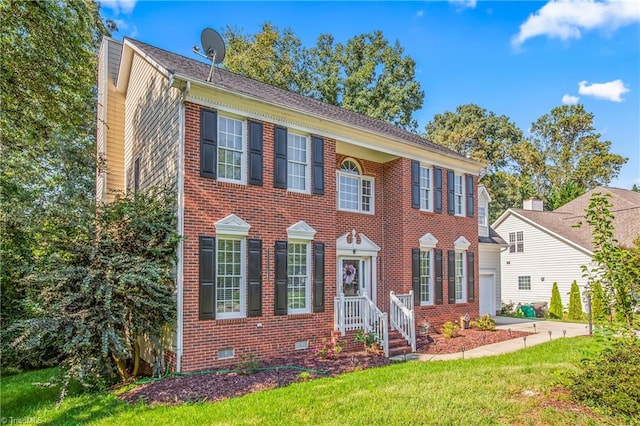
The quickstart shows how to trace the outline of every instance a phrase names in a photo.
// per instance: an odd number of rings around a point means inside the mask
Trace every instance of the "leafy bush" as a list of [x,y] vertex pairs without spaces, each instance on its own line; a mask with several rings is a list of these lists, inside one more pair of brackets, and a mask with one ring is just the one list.
[[495,321],[489,314],[485,314],[476,320],[471,322],[471,326],[480,330],[487,331],[494,331],[496,328]]
[[608,315],[607,303],[606,301],[604,292],[600,282],[595,280],[591,286],[591,307],[592,317],[595,322],[602,322],[606,320]]
[[249,355],[244,355],[240,357],[240,362],[236,365],[236,369],[242,374],[254,374],[261,365],[261,362],[252,354]]
[[579,288],[577,282],[574,280],[572,284],[570,292],[569,305],[568,320],[580,320],[584,318],[584,314],[582,308],[581,297]]
[[588,359],[583,361],[579,372],[574,374],[571,378],[572,382],[570,386],[573,398],[582,403],[599,409],[609,414],[621,413],[632,418],[638,419],[640,415],[640,340],[636,337],[626,337],[622,338],[615,338],[611,347],[602,351],[596,358]]
[[459,325],[451,321],[448,321],[443,324],[441,331],[445,337],[446,338],[450,338],[457,337],[460,329]]
[[325,359],[334,359],[342,350],[342,345],[340,341],[331,340],[324,338],[320,344],[312,351],[318,358]]
[[558,319],[563,319],[563,306],[557,282],[554,282],[552,290],[552,294],[550,304],[549,314],[551,318]]

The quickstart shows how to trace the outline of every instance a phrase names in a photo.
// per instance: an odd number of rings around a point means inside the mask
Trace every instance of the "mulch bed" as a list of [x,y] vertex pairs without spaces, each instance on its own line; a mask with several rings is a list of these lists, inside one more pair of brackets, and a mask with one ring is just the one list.
[[[169,377],[143,384],[120,395],[119,399],[132,403],[145,402],[149,404],[177,404],[206,401],[213,402],[239,396],[253,392],[286,386],[294,382],[337,375],[353,371],[384,366],[393,362],[383,356],[371,354],[364,352],[342,352],[333,360],[322,360],[310,353],[288,357],[260,361],[260,368],[250,374],[243,374],[236,372],[202,372]],[[465,351],[476,347],[524,336],[532,333],[505,330],[487,331],[468,329],[459,331],[459,337],[446,339],[442,334],[433,333],[418,336],[417,353],[437,354],[454,353]]]

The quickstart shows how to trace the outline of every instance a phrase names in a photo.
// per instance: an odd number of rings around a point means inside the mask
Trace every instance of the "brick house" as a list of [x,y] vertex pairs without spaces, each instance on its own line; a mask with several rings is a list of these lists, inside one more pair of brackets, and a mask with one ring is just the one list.
[[339,333],[349,342],[357,328],[377,333],[389,355],[389,330],[404,336],[405,348],[415,345],[416,330],[425,319],[435,326],[464,315],[478,316],[478,232],[477,179],[483,165],[386,123],[216,68],[209,82],[210,65],[127,38],[120,42],[105,37],[99,55],[97,161],[98,165],[96,191],[100,201],[110,202],[114,190],[133,191],[169,182],[177,187],[179,231],[183,238],[176,267],[178,316],[165,348],[165,356],[175,371],[194,371],[237,363],[243,356],[270,357],[313,348],[323,339]]

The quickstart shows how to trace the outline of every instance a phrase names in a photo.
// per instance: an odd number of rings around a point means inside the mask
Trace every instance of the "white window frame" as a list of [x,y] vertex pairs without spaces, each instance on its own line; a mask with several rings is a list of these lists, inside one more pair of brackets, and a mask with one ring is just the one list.
[[[348,158],[342,161],[340,168],[337,172],[337,210],[344,211],[375,215],[375,179],[372,177],[364,176],[358,162],[352,159]],[[357,209],[347,208],[342,205],[341,190],[341,178],[352,179],[357,182],[357,192],[358,196],[357,205]],[[369,205],[369,210],[364,210],[364,187],[363,182],[367,182],[370,187],[370,194],[368,195]],[[357,167],[357,174],[343,171],[342,167],[347,162],[351,162]]]
[[[523,291],[530,291],[531,289],[531,276],[518,276],[518,290]],[[528,289],[523,287],[528,286]]]
[[[294,309],[287,306],[287,313],[290,314],[311,313],[311,295],[312,289],[311,285],[312,281],[311,247],[311,243],[317,231],[314,229],[304,221],[300,221],[287,228],[288,241],[287,266],[287,292],[289,292],[290,281],[289,280],[289,258],[290,254],[289,250],[292,244],[302,244],[306,245],[306,272],[305,295],[305,307],[303,308]],[[289,297],[288,300],[289,305]]]
[[519,253],[523,253],[524,251],[524,232],[522,231],[517,231],[516,234],[516,252]]
[[[246,317],[246,238],[242,236],[225,234],[220,235],[216,235],[216,261],[215,265],[216,271],[216,307],[216,319],[221,319],[242,318]],[[240,241],[239,254],[240,271],[239,282],[239,311],[229,312],[218,312],[218,306],[219,300],[217,296],[218,288],[220,284],[219,280],[225,276],[220,275],[219,270],[221,264],[220,260],[221,250],[221,243],[228,241]]]
[[433,211],[433,183],[432,168],[428,166],[421,164],[419,168],[419,179],[420,183],[419,187],[420,201],[420,210],[425,211]]
[[[246,184],[247,162],[247,121],[239,118],[228,115],[218,113],[217,132],[216,161],[217,179],[222,182],[227,182],[239,184]],[[240,123],[242,132],[241,138],[242,142],[242,146],[240,150],[236,149],[229,149],[232,151],[239,152],[241,156],[240,167],[240,179],[237,179],[221,176],[221,158],[222,160],[221,150],[226,150],[230,148],[221,146],[221,133],[223,132],[221,124],[221,120],[230,120]]]
[[[466,286],[467,288],[466,252],[460,250],[456,250],[455,253],[454,269],[455,285],[454,284],[455,292],[455,296],[456,303],[463,303],[467,301],[467,291]],[[460,297],[458,297],[458,293],[460,293]]]
[[[311,313],[311,279],[312,281],[311,272],[311,245],[309,240],[288,240],[287,279],[287,291],[288,295],[287,300],[288,305],[287,310],[287,314],[292,314]],[[296,246],[304,246],[306,259],[305,266],[306,270],[304,287],[305,295],[304,300],[305,306],[301,308],[292,308],[290,305],[292,299],[288,296],[291,290],[292,278],[303,276],[301,275],[289,275],[292,266],[291,259],[292,254],[291,249]]]
[[479,206],[478,207],[478,222],[479,226],[484,227],[488,227],[487,220],[488,220],[487,215],[487,208],[485,205],[481,205]]
[[[287,132],[287,190],[293,192],[306,193],[310,193],[311,168],[310,161],[310,137],[293,132]],[[294,138],[297,138],[304,141],[304,153],[306,158],[304,162],[292,159],[293,156],[289,152]],[[293,180],[291,173],[291,169],[293,165],[304,166],[304,188],[293,188],[291,185]]]
[[[420,297],[420,306],[428,306],[434,304],[434,256],[433,249],[429,248],[420,250],[420,266],[419,270],[420,290],[420,294],[416,297]],[[429,297],[423,300],[424,291],[423,291],[426,287]],[[425,268],[424,261],[428,262],[428,269],[425,275]]]
[[457,174],[454,173],[454,212],[455,216],[465,216],[465,180],[463,175]]

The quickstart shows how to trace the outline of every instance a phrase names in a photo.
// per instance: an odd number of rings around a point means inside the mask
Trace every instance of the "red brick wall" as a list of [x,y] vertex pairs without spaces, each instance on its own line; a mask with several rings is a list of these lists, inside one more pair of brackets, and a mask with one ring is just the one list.
[[[476,253],[476,301],[478,296],[477,241],[477,219],[447,215],[446,190],[443,190],[443,214],[421,212],[411,208],[411,162],[407,159],[398,159],[385,164],[357,159],[365,175],[375,177],[375,215],[336,211],[336,176],[332,163],[337,169],[344,157],[336,154],[335,141],[325,137],[325,195],[297,194],[273,187],[273,124],[265,122],[263,154],[264,179],[263,186],[229,184],[200,176],[200,106],[187,103],[185,116],[184,282],[184,307],[182,371],[194,371],[225,366],[239,362],[243,355],[253,355],[259,358],[277,356],[294,351],[294,342],[308,340],[311,349],[324,338],[329,338],[334,327],[333,299],[336,294],[336,239],[353,229],[366,235],[380,247],[377,290],[378,305],[384,312],[389,310],[389,292],[406,293],[411,289],[411,249],[419,246],[419,238],[429,231],[438,239],[438,248],[442,248],[444,256],[444,278],[446,274],[446,252],[453,248],[453,243],[461,234],[471,242],[470,251]],[[251,225],[248,238],[262,239],[263,251],[262,316],[230,320],[198,320],[198,236],[215,236],[215,223],[232,212]],[[274,241],[287,239],[286,228],[303,219],[317,231],[313,241],[325,242],[325,313],[274,316]],[[477,317],[478,303],[448,305],[446,277],[444,281],[444,305],[416,308],[416,325],[426,318],[436,326],[447,320],[453,320],[465,313]],[[235,359],[222,361],[217,360],[217,351],[228,348],[235,349]],[[446,171],[442,183],[446,189]]]

